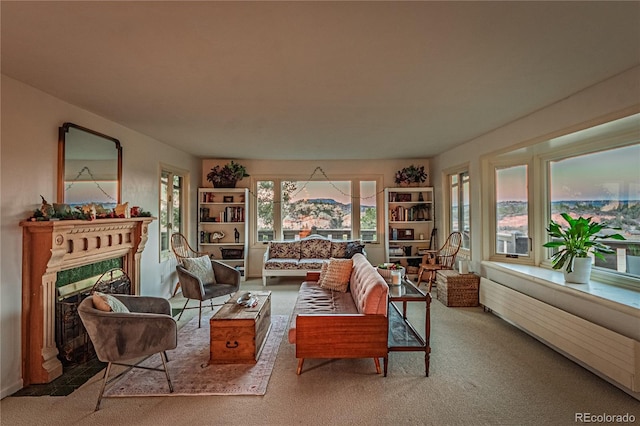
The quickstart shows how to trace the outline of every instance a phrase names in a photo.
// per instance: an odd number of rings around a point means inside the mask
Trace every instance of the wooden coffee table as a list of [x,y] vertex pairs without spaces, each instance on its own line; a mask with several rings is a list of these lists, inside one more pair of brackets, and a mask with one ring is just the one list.
[[259,299],[255,307],[245,307],[237,303],[238,298],[246,291],[238,291],[210,319],[210,336],[211,340],[209,364],[248,363],[256,363],[259,357],[271,325],[271,291],[250,292]]

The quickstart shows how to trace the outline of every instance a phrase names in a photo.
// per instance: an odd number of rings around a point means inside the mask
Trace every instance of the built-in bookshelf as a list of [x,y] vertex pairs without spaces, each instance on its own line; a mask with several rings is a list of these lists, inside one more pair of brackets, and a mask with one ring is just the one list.
[[433,187],[404,187],[402,188],[385,188],[385,224],[387,228],[387,233],[385,241],[385,258],[387,262],[399,263],[406,268],[408,275],[415,277],[419,263],[427,250],[436,248],[437,241],[431,239],[434,223],[434,215],[435,209]]
[[248,224],[247,220],[248,208],[248,188],[200,188],[198,192],[198,251],[210,254],[213,258],[231,266],[240,271],[242,275],[242,280],[246,280],[246,273],[248,266]]

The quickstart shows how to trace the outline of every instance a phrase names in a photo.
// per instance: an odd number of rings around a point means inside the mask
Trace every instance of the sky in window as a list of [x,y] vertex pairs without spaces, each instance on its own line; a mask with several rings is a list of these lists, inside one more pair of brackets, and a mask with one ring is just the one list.
[[552,163],[551,172],[552,193],[555,200],[575,201],[586,200],[604,200],[619,199],[640,200],[640,144],[627,147],[575,157]]

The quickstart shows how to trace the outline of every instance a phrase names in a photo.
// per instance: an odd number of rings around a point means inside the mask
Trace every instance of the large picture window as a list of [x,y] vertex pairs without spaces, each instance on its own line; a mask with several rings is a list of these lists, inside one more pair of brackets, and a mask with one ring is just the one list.
[[601,240],[617,252],[604,255],[605,260],[596,258],[594,266],[608,270],[626,273],[640,277],[640,145],[634,145],[555,160],[548,161],[549,177],[550,217],[558,223],[565,224],[559,213],[565,212],[574,217],[592,217],[594,221],[621,228],[625,241]]
[[313,233],[334,239],[360,239],[364,241],[377,241],[377,180],[369,180],[301,181],[303,180],[273,179],[271,180],[257,180],[257,243],[280,239],[291,240],[302,238]]
[[551,267],[552,249],[542,247],[549,239],[546,230],[551,219],[563,226],[567,226],[560,214],[566,213],[575,218],[581,216],[620,230],[604,230],[603,236],[610,232],[623,234],[626,240],[599,240],[611,247],[616,252],[604,255],[604,260],[593,256],[592,280],[617,285],[640,286],[640,131],[640,113],[575,132],[563,135],[509,152],[504,152],[486,160],[483,166],[489,189],[493,189],[492,200],[487,205],[485,225],[492,228],[493,241],[485,243],[485,249],[490,250],[489,244],[494,244],[488,258],[494,260],[533,264]]

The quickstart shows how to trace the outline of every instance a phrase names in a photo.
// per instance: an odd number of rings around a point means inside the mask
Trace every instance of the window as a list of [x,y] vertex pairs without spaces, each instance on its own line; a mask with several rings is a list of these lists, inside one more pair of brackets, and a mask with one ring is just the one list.
[[183,233],[183,217],[184,215],[183,208],[186,204],[183,199],[185,193],[184,188],[185,179],[184,175],[174,170],[163,168],[161,172],[160,183],[160,216],[159,220],[160,236],[160,249],[161,259],[165,259],[169,254],[171,249],[170,244],[170,236],[174,233]]
[[377,241],[377,209],[376,202],[377,188],[376,181],[361,181],[360,184],[360,239],[364,241]]
[[490,200],[485,210],[486,217],[482,222],[494,236],[493,241],[483,240],[483,248],[491,260],[536,264],[551,267],[550,259],[553,252],[541,246],[549,239],[546,231],[550,218],[564,226],[560,213],[565,211],[572,216],[592,217],[595,221],[621,228],[620,232],[627,240],[602,240],[616,252],[604,255],[605,261],[595,257],[591,278],[599,282],[640,288],[640,265],[635,266],[640,257],[640,157],[640,113],[519,148],[483,160],[483,170]]
[[528,182],[528,165],[516,165],[515,166],[501,167],[495,169],[495,189],[496,193],[495,214],[495,254],[511,256],[528,256],[529,252],[529,205]]
[[550,217],[561,225],[565,223],[559,214],[565,212],[574,217],[592,217],[597,223],[605,223],[622,229],[621,233],[627,241],[601,240],[617,252],[612,254],[604,254],[605,260],[595,259],[595,267],[629,274],[640,277],[640,264],[636,264],[635,257],[640,255],[640,145],[636,144],[624,147],[548,161],[549,179]]
[[351,239],[352,212],[351,195],[351,181],[335,181],[331,182],[319,181],[282,181],[282,227],[285,240],[295,239],[296,235],[300,238],[312,233],[330,237],[334,239]]
[[270,241],[275,239],[274,217],[275,199],[274,181],[270,180],[266,181],[257,181],[257,241]]
[[256,180],[257,198],[257,241],[262,242],[277,239],[292,240],[304,237],[313,233],[334,239],[361,239],[365,241],[377,241],[377,180],[363,180],[309,181],[282,179]]
[[470,226],[470,185],[468,171],[461,172],[449,175],[450,198],[449,215],[449,228],[451,232],[460,232],[463,235],[461,249],[470,250],[471,246],[470,237],[471,239]]

